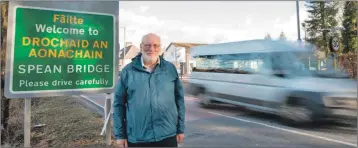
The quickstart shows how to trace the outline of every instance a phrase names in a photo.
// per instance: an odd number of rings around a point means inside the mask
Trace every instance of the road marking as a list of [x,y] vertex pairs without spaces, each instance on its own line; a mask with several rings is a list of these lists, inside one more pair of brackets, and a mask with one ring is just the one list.
[[209,112],[209,113],[229,118],[236,120],[242,121],[245,122],[252,123],[268,127],[284,131],[294,133],[300,135],[308,136],[311,137],[315,138],[332,142],[334,142],[338,143],[355,147],[357,147],[357,145],[355,144],[341,141],[328,138],[315,135],[301,132],[288,129],[278,127],[270,125],[263,123],[253,121],[242,119],[235,117],[233,117],[221,114],[213,112]]
[[82,97],[93,103],[98,106],[102,108],[105,108],[99,104],[88,97],[84,95],[79,95]]
[[198,99],[194,98],[185,98],[185,101],[200,101]]
[[[79,95],[82,97],[88,100],[96,105],[102,107],[100,108],[105,108],[103,107],[99,104],[88,97],[84,95]],[[190,101],[200,101],[196,98],[192,97],[185,97],[185,100]]]

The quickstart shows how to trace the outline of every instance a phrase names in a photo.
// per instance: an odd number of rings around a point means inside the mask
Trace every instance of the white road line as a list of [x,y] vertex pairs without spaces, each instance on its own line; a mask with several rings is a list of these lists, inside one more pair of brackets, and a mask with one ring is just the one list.
[[300,135],[308,136],[311,137],[315,138],[332,142],[338,143],[355,147],[357,147],[357,145],[355,144],[341,141],[328,138],[314,135],[297,131],[292,130],[278,127],[262,123],[248,120],[242,119],[235,117],[233,117],[217,113],[213,112],[209,112],[209,113],[229,118],[236,120],[242,121],[245,122],[252,123],[268,127],[284,131],[294,133]]
[[103,107],[99,104],[88,97],[84,95],[79,95],[82,97],[93,103],[102,108],[105,108]]
[[197,99],[189,98],[185,98],[185,101],[200,101]]

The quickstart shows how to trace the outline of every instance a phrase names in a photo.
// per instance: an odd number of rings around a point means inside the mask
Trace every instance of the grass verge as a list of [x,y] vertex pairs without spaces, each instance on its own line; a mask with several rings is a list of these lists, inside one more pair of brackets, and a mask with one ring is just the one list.
[[[105,147],[104,138],[100,133],[104,123],[103,118],[98,114],[90,112],[86,107],[81,104],[73,97],[52,97],[48,98],[36,98],[32,99],[32,113],[31,146],[34,147]],[[23,99],[11,101],[10,112],[9,127],[7,134],[7,144],[4,146],[19,147],[23,147],[23,106],[24,102]]]

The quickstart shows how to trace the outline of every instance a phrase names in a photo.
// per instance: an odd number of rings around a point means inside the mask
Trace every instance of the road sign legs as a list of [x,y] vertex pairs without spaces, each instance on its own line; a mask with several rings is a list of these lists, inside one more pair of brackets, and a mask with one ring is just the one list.
[[[105,102],[105,106],[104,110],[105,114],[105,120],[106,118],[106,117],[110,117],[111,111],[111,94],[107,94]],[[107,122],[107,123],[107,124],[104,125],[106,129],[105,132],[106,133],[105,136],[105,141],[107,145],[111,145],[111,126],[109,125],[112,125],[108,123],[109,121],[110,123],[110,118]]]
[[24,108],[24,147],[30,147],[30,143],[31,129],[31,98],[25,98],[24,101],[25,101]]

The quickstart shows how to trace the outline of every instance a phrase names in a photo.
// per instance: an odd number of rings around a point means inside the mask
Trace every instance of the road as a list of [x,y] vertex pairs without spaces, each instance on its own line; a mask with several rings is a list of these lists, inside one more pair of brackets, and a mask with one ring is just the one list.
[[[227,105],[218,105],[210,109],[206,109],[199,107],[197,98],[187,96],[185,97],[186,111],[186,119],[185,142],[179,146],[184,147],[253,147],[257,148],[264,147],[289,148],[303,147],[316,148],[322,147],[327,148],[349,148],[356,147],[357,141],[356,127],[350,127],[334,124],[333,123],[312,128],[295,128],[283,125],[276,116],[253,112],[239,107]],[[103,94],[98,94],[92,95],[81,96],[91,100],[97,104],[103,106],[105,95]]]

